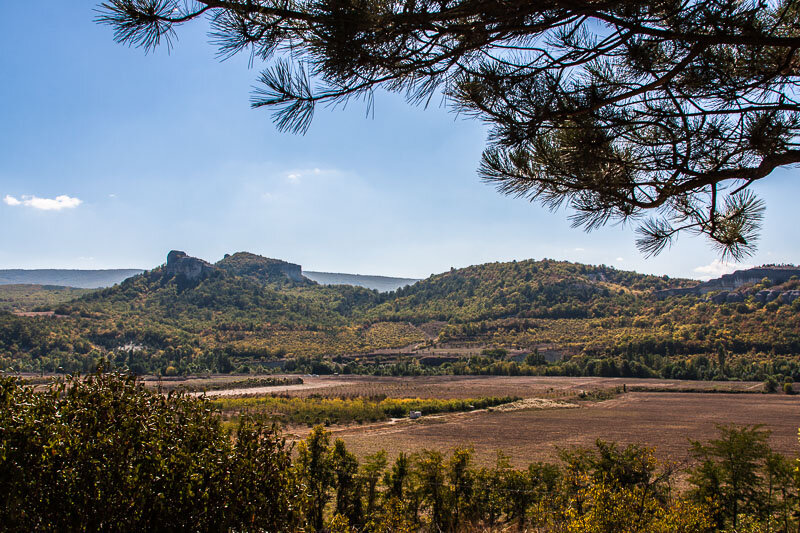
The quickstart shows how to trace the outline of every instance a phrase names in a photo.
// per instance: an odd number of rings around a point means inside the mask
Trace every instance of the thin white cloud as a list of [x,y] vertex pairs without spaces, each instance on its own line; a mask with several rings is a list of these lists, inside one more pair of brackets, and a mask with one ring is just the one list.
[[624,259],[623,257],[617,257],[616,260],[617,262],[621,262],[625,260]]
[[750,268],[754,265],[737,264],[733,263],[727,263],[717,259],[715,259],[710,264],[696,267],[693,272],[700,274],[699,279],[710,279],[739,270]]
[[60,195],[53,198],[42,198],[35,196],[24,195],[19,199],[10,195],[6,195],[3,200],[8,206],[22,206],[29,207],[40,210],[58,211],[64,209],[70,209],[78,207],[83,202],[76,197],[72,197],[65,195]]
[[298,168],[286,171],[284,174],[285,178],[291,182],[298,182],[302,179],[303,180],[316,176],[323,178],[328,177],[333,177],[341,175],[340,171],[335,169],[314,167],[315,168]]

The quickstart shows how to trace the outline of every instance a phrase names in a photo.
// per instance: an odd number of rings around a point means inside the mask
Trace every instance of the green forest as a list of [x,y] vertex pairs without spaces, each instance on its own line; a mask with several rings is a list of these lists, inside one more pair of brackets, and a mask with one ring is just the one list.
[[[353,286],[323,286],[304,278],[294,280],[281,272],[287,263],[241,252],[208,266],[208,274],[193,281],[162,266],[106,289],[75,292],[32,287],[1,291],[5,302],[17,299],[0,310],[0,369],[29,372],[91,372],[102,358],[115,368],[140,374],[243,373],[261,372],[350,373],[390,375],[463,374],[627,376],[712,380],[800,380],[800,297],[790,302],[758,298],[763,292],[788,293],[800,289],[797,278],[774,285],[768,278],[736,288],[734,302],[716,302],[714,294],[661,296],[654,291],[691,286],[695,281],[639,274],[609,267],[548,260],[483,264],[445,272],[388,294]],[[21,311],[33,311],[45,316],[21,316]]]

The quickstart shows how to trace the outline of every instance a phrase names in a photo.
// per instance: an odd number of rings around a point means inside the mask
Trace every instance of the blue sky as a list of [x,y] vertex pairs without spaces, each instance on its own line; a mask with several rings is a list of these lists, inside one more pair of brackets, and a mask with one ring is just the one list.
[[[674,276],[703,277],[736,267],[715,264],[716,256],[704,239],[681,237],[676,246],[653,259],[645,259],[635,248],[631,228],[608,227],[589,234],[570,228],[566,211],[552,213],[538,205],[501,196],[477,178],[476,170],[487,133],[482,125],[435,106],[425,109],[408,106],[398,95],[377,94],[374,116],[366,117],[364,104],[353,102],[345,109],[318,109],[309,134],[301,136],[276,132],[268,112],[249,109],[249,95],[258,73],[241,57],[220,63],[201,23],[183,27],[171,54],[164,48],[150,54],[113,43],[111,29],[93,24],[94,1],[47,0],[10,3],[0,23],[0,166],[0,268],[150,268],[162,263],[171,248],[215,262],[225,253],[245,250],[302,264],[304,269],[416,277],[482,262],[548,257]],[[767,201],[768,210],[758,254],[744,263],[800,262],[800,240],[797,236],[798,169],[781,169],[754,189]]]

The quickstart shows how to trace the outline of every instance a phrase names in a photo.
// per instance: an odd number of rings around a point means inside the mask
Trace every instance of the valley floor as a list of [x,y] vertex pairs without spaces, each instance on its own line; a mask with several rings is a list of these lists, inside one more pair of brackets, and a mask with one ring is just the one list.
[[533,461],[550,461],[556,458],[559,448],[591,447],[597,439],[625,444],[634,443],[655,447],[657,458],[663,461],[685,463],[690,459],[690,439],[705,441],[717,437],[716,424],[761,424],[772,432],[770,442],[775,451],[796,457],[799,450],[797,432],[800,425],[800,400],[794,397],[772,395],[643,393],[626,393],[614,399],[597,402],[582,402],[579,409],[534,409],[528,410],[466,413],[410,422],[390,428],[346,428],[334,433],[346,442],[349,449],[362,456],[385,448],[392,456],[400,452],[426,448],[444,451],[456,446],[472,446],[480,463],[493,463],[499,450],[510,457],[512,464],[522,467]]
[[[557,455],[558,449],[593,445],[598,438],[623,444],[636,443],[654,447],[659,460],[683,464],[690,460],[690,439],[704,441],[717,437],[716,424],[761,424],[772,432],[770,442],[774,450],[790,456],[799,455],[798,428],[800,424],[800,395],[762,394],[763,382],[719,382],[648,379],[564,377],[446,376],[412,377],[331,376],[302,376],[303,384],[261,388],[209,391],[209,395],[260,395],[272,393],[301,397],[355,398],[366,397],[460,399],[493,396],[516,396],[527,399],[540,398],[550,401],[514,409],[495,408],[469,412],[426,416],[414,421],[404,419],[360,425],[330,426],[331,433],[345,441],[349,449],[362,456],[385,448],[392,458],[401,451],[412,452],[427,448],[445,451],[457,446],[473,446],[477,462],[494,463],[498,450],[508,454],[513,464],[522,467],[533,461],[552,461]],[[290,438],[304,438],[310,429],[306,427],[289,427]],[[579,408],[557,408],[566,403]]]

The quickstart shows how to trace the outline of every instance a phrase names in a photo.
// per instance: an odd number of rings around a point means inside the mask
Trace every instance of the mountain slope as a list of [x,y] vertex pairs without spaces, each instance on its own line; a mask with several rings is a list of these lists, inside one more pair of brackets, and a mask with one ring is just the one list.
[[[156,371],[171,366],[183,372],[283,365],[289,370],[406,373],[444,372],[463,373],[540,373],[588,375],[758,379],[770,374],[800,375],[800,296],[800,281],[792,278],[777,286],[765,281],[736,288],[736,293],[655,297],[656,291],[693,286],[696,282],[644,275],[606,267],[548,260],[484,264],[446,272],[386,294],[350,285],[321,285],[298,274],[301,266],[248,253],[230,254],[214,265],[173,250],[165,264],[116,285],[52,307],[55,315],[49,319],[0,314],[0,368],[86,370],[100,357],[108,357],[115,365],[139,371]],[[552,363],[540,368],[542,356]],[[488,347],[489,355],[475,356]]]
[[678,280],[618,270],[610,267],[546,260],[538,261],[527,260],[517,262],[481,264],[436,275],[385,296],[383,303],[370,311],[369,317],[418,321],[439,320],[462,322],[510,317],[582,318],[634,311],[639,298],[656,290],[689,284],[690,280]]
[[378,296],[370,290],[354,287],[323,287],[300,276],[300,266],[247,253],[239,253],[228,256],[214,265],[177,251],[171,251],[166,264],[126,280],[116,286],[95,292],[71,303],[72,310],[93,314],[133,314],[177,324],[211,320],[215,317],[238,321],[245,320],[292,326],[342,326],[355,308],[375,302]]
[[334,355],[407,345],[424,339],[424,334],[412,326],[396,322],[363,324],[354,317],[362,315],[361,309],[375,305],[379,298],[376,292],[353,286],[321,286],[303,277],[298,282],[282,273],[286,263],[249,254],[228,257],[214,265],[173,250],[166,264],[128,279],[119,284],[54,307],[55,317],[45,320],[0,313],[0,368],[9,368],[75,371],[85,370],[103,355],[116,364],[142,372],[176,366],[183,372],[210,370],[227,372],[246,361],[257,361],[260,365],[285,357]]

